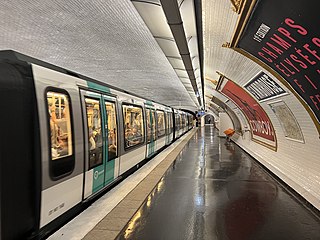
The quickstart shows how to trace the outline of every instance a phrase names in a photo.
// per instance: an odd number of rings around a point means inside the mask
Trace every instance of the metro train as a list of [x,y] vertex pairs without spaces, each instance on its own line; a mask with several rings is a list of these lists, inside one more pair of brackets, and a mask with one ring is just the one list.
[[1,144],[0,148],[1,176],[1,239],[24,239],[43,238],[80,212],[89,203],[147,161],[153,156],[193,127],[193,118],[192,114],[151,101],[106,84],[13,51],[0,51],[0,68]]

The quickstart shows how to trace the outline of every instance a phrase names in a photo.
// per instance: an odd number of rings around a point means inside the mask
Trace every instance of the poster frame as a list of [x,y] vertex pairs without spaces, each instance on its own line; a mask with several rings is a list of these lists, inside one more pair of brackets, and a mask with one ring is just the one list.
[[[234,103],[245,117],[249,125],[251,140],[276,152],[277,150],[278,145],[276,133],[275,129],[273,126],[272,122],[262,106],[259,103],[251,94],[238,84],[230,79],[224,76],[224,75],[220,75],[222,76],[219,80],[219,88],[216,90],[218,91],[228,99]],[[226,81],[230,81],[234,84],[243,89],[244,92],[257,103],[268,119],[271,125],[274,135],[274,141],[272,141],[267,139],[261,140],[264,138],[263,137],[253,134],[253,130],[251,124],[250,125],[250,120],[246,113],[242,110],[241,106],[240,106],[231,98],[227,95],[222,92],[223,87],[226,83]]]

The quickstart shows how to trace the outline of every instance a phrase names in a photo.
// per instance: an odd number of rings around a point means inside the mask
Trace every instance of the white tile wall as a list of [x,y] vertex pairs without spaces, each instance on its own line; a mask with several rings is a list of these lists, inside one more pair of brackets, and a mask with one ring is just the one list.
[[219,113],[219,118],[220,122],[219,129],[219,136],[223,137],[227,136],[224,134],[224,130],[225,130],[229,128],[233,128],[233,124],[228,114],[224,112],[220,112],[222,113]]
[[309,115],[299,101],[292,94],[285,96],[276,100],[284,100],[295,116],[301,128],[304,137],[305,143],[298,142],[285,138],[282,128],[277,118],[267,103],[276,101],[274,100],[268,101],[261,104],[273,123],[278,142],[278,148],[276,152],[254,142],[250,141],[250,133],[245,133],[244,138],[238,138],[236,141],[239,145],[274,173],[297,192],[310,202],[314,206],[320,210],[320,143],[317,130]]
[[[278,148],[277,152],[271,150],[251,140],[250,132],[246,132],[243,137],[234,138],[236,142],[269,169],[317,208],[320,209],[320,142],[317,130],[308,113],[292,93],[288,95],[269,101],[260,103],[268,115],[274,126],[278,142]],[[238,15],[231,10],[231,2],[223,0],[209,1],[211,0],[203,0],[204,45],[205,76],[216,81],[219,77],[216,71],[220,72],[237,83],[242,86],[246,83],[262,70],[271,77],[273,76],[267,71],[254,62],[234,50],[222,47],[222,44],[230,41],[233,35],[237,20]],[[267,103],[278,100],[283,100],[288,106],[296,118],[301,128],[304,137],[305,143],[296,142],[285,138],[282,128],[277,118]],[[208,87],[206,90],[207,94],[215,96],[225,102],[225,97]],[[289,92],[276,78],[272,78],[282,87]]]

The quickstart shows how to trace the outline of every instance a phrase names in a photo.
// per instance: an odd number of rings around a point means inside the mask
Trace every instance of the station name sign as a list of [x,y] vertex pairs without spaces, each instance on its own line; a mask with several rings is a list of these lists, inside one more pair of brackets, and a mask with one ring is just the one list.
[[319,5],[319,0],[294,0],[259,0],[253,11],[244,31],[241,36],[237,47],[241,48],[266,64],[282,76],[282,77],[304,101],[308,106],[308,112],[316,118],[320,123],[320,48]]
[[244,86],[256,99],[260,101],[265,100],[272,98],[281,96],[287,93],[284,89],[283,89],[275,82],[265,73],[261,72],[251,80]]

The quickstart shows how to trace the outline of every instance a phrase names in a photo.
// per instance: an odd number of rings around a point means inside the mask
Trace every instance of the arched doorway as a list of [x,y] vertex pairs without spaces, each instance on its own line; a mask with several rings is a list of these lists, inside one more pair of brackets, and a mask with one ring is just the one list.
[[210,114],[208,114],[204,116],[205,122],[206,125],[210,125],[214,124],[215,120],[214,116]]

